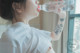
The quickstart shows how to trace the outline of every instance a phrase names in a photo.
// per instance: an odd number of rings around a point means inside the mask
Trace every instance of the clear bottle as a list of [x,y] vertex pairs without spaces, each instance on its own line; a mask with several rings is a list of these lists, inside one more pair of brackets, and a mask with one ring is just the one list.
[[70,0],[66,1],[63,1],[65,2],[59,1],[46,3],[42,5],[38,5],[40,6],[40,10],[42,10],[46,12],[53,12],[60,8],[64,11],[69,11],[74,9],[74,0]]

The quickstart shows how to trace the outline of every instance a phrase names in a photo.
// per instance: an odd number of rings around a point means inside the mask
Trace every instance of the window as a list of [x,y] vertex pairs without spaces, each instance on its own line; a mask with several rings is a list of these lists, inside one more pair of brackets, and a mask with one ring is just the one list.
[[80,0],[75,0],[75,10],[69,12],[69,22],[68,26],[69,24],[68,29],[69,27],[68,31],[69,29],[68,34],[68,42],[67,46],[68,44],[67,48],[67,52],[70,53],[80,53]]
[[76,5],[75,14],[80,14],[80,0],[76,0]]

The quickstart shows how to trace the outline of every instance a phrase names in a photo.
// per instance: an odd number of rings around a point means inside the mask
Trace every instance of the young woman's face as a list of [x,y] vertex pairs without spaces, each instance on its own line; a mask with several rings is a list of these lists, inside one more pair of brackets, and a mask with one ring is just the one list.
[[39,14],[38,9],[37,11],[38,6],[37,2],[36,4],[37,0],[27,0],[26,3],[26,7],[24,13],[25,11],[25,16],[29,16],[29,19],[32,19],[38,16]]

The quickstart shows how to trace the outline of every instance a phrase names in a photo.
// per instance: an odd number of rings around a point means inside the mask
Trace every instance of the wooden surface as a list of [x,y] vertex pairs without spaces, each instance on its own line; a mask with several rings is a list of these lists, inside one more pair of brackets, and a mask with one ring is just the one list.
[[[41,11],[39,16],[40,20],[40,29],[43,29],[43,11]],[[40,0],[40,5],[43,4],[43,0]]]

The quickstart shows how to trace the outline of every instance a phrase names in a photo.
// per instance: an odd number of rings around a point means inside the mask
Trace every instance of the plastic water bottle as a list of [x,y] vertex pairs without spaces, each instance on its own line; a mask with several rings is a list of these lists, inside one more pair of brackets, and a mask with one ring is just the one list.
[[65,11],[69,11],[74,9],[74,2],[73,2],[71,0],[67,1],[63,1],[65,2],[59,1],[46,3],[42,5],[38,5],[40,6],[40,10],[42,10],[46,12],[53,12],[60,8],[61,8],[61,10]]

